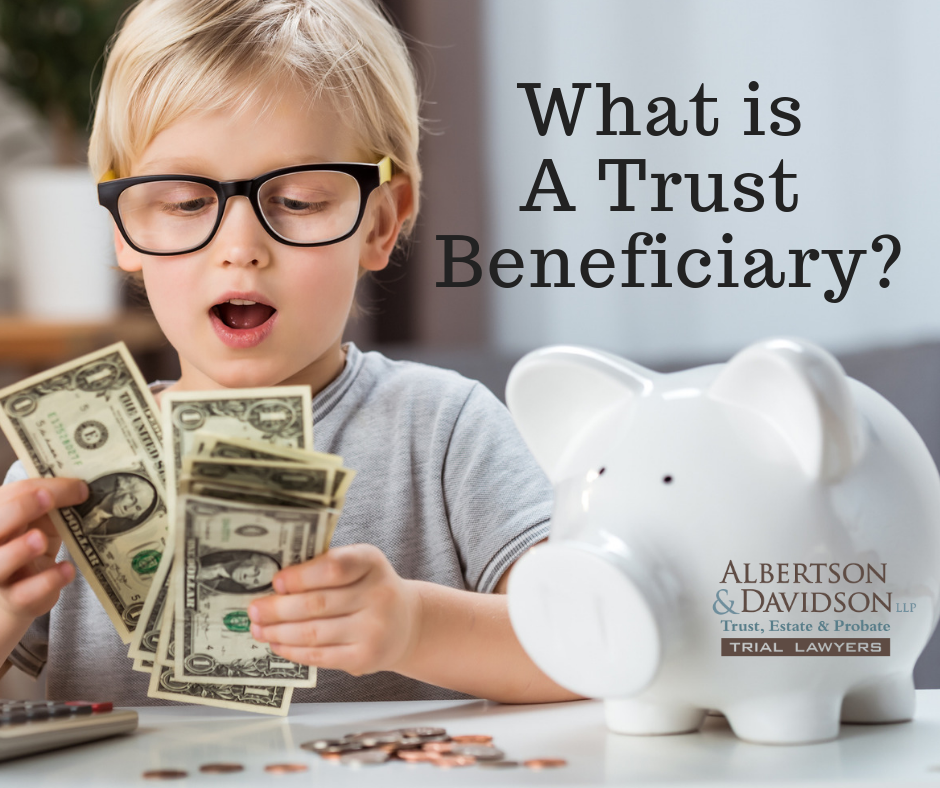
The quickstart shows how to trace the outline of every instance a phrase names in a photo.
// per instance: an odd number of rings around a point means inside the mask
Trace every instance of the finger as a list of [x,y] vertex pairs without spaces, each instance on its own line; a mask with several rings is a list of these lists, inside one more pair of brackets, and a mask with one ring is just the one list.
[[48,514],[46,514],[33,521],[30,525],[46,534],[50,541],[50,548],[55,541],[56,548],[61,540],[57,530]]
[[0,585],[9,582],[15,573],[28,565],[45,551],[48,541],[46,536],[40,531],[36,529],[31,529],[0,547]]
[[253,623],[264,625],[334,617],[354,613],[363,607],[360,585],[355,583],[342,588],[302,592],[290,594],[275,594],[253,600],[248,609],[249,617]]
[[52,496],[47,490],[39,488],[26,488],[19,494],[0,505],[0,540],[12,539],[25,531],[31,522],[45,515],[52,507],[54,502]]
[[47,552],[38,556],[11,574],[7,581],[7,585],[17,582],[21,580],[39,573],[56,564],[55,560]]
[[263,626],[253,624],[251,628],[252,636],[260,642],[289,646],[314,647],[318,648],[348,644],[354,641],[352,629],[354,625],[348,616],[334,618]]
[[271,644],[270,648],[277,655],[294,662],[326,669],[336,669],[343,670],[354,675],[361,675],[363,671],[358,671],[357,650],[354,645],[344,645],[313,648]]
[[75,569],[69,562],[62,562],[44,571],[20,581],[5,589],[8,602],[15,608],[33,616],[39,615],[49,611],[57,600],[61,589],[75,577]]
[[273,586],[279,594],[289,594],[319,589],[343,587],[355,582],[364,576],[381,561],[385,560],[383,554],[376,548],[370,545],[353,545],[333,549],[309,561],[286,568],[277,573],[273,579]]
[[55,508],[77,505],[88,498],[88,485],[83,481],[76,478],[39,478],[25,480],[13,483],[0,487],[0,506],[6,501],[28,491],[35,492],[39,490],[44,490],[49,493]]

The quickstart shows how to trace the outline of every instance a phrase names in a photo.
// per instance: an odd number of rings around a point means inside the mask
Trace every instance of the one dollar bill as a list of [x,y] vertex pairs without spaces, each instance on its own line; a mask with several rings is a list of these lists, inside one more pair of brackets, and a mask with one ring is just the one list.
[[251,634],[247,608],[252,600],[272,592],[272,579],[279,570],[314,558],[327,526],[327,511],[247,505],[184,495],[179,498],[175,562],[176,627],[174,641],[175,677],[182,682],[315,687],[316,669],[275,655],[267,644],[256,641]]
[[87,482],[91,494],[85,502],[49,513],[71,556],[100,601],[124,642],[131,640],[155,574],[167,549],[168,526],[161,425],[155,402],[126,347],[121,342],[29,378],[0,391],[0,426],[31,477],[77,477]]

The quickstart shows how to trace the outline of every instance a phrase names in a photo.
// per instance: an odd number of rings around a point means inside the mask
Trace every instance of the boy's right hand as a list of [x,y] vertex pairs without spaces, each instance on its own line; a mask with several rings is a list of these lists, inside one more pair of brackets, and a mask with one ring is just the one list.
[[49,611],[57,601],[62,588],[75,577],[75,568],[68,562],[56,563],[55,558],[62,543],[47,513],[54,508],[77,505],[88,497],[88,486],[80,479],[45,478],[19,481],[0,486],[0,614],[9,620],[29,621]]

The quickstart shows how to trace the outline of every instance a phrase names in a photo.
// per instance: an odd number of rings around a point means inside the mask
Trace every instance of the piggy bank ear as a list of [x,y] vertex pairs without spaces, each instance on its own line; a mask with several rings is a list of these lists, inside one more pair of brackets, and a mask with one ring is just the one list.
[[559,458],[573,438],[593,419],[606,409],[631,397],[639,396],[652,389],[655,373],[603,351],[571,346],[555,346],[535,351],[522,358],[513,368],[507,381],[506,398],[507,404],[524,439],[539,463],[554,482],[553,471]]
[[846,375],[836,359],[818,346],[796,339],[773,339],[754,344],[741,351],[726,364],[710,387],[709,396],[717,400],[745,408],[758,413],[776,427],[793,449],[803,470],[814,479],[834,481],[842,477],[862,456],[864,442],[862,426]]

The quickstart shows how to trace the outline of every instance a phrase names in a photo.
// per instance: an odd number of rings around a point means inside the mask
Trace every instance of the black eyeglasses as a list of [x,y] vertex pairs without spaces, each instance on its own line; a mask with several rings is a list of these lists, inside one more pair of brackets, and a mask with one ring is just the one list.
[[224,181],[189,175],[155,175],[114,179],[112,172],[98,186],[99,203],[109,210],[125,240],[136,251],[152,255],[177,255],[195,251],[208,245],[220,226],[228,198],[235,196],[247,196],[263,228],[277,241],[291,246],[314,247],[337,243],[351,236],[360,225],[369,195],[382,184],[391,179],[391,159],[386,157],[377,163],[330,163],[303,165],[279,169],[248,180]]

